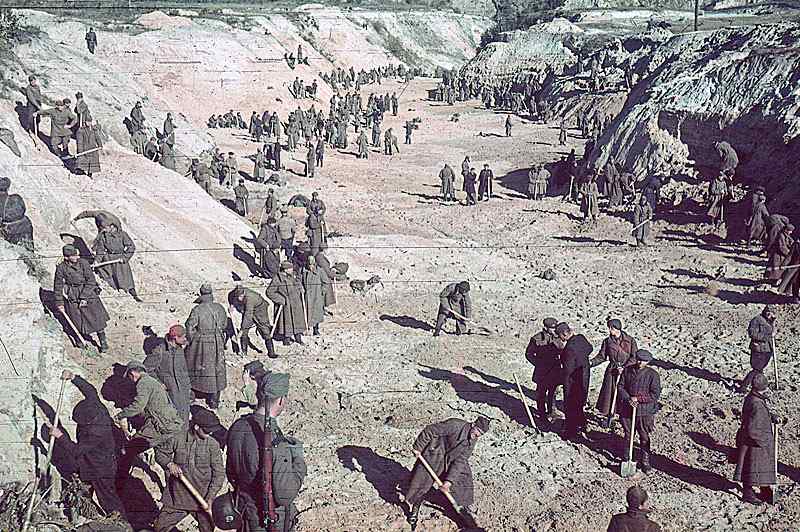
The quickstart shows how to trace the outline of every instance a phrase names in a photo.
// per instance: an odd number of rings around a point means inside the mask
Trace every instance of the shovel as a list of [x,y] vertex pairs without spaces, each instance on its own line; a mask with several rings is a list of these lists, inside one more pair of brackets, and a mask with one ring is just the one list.
[[632,406],[632,414],[630,430],[630,439],[629,444],[628,461],[621,462],[620,469],[620,476],[623,478],[628,478],[632,476],[636,473],[637,465],[633,458],[635,432],[636,416],[636,410],[637,406],[634,402]]
[[613,420],[615,416],[615,410],[616,406],[617,394],[618,383],[619,377],[615,379],[611,378],[614,384],[612,392],[612,400],[610,408],[604,427],[605,429],[609,429],[611,427]]
[[473,518],[466,509],[460,506],[449,492],[440,489],[443,483],[427,461],[419,451],[414,450],[414,454],[416,457],[429,473],[434,481],[434,485],[447,499],[455,510],[464,520],[467,528],[478,528]]
[[493,331],[486,327],[480,325],[471,319],[465,317],[455,311],[451,309],[450,311],[452,315],[453,315],[457,318],[466,322],[472,323],[476,328],[488,334],[492,334]]
[[528,418],[531,424],[531,426],[535,428],[536,426],[529,407],[526,396],[524,394],[517,377],[515,373],[512,373],[514,380],[522,401]]
[[201,508],[203,512],[213,519],[212,511],[207,502],[190,481],[185,475],[182,474],[177,477],[183,485],[196,501]]
[[778,477],[778,452],[779,448],[778,443],[779,433],[778,424],[773,424],[774,446],[774,471],[776,479],[776,484],[771,487],[771,499],[769,502],[773,505],[777,503],[779,499],[778,492],[777,475]]

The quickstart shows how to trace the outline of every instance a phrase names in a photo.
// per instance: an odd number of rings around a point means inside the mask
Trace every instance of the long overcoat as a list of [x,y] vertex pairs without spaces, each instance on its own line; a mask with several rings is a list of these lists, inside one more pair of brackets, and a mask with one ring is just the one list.
[[189,421],[189,407],[192,400],[192,388],[183,348],[178,345],[170,345],[163,338],[143,362],[148,374],[158,379],[165,387],[172,405],[184,421]]
[[593,365],[608,360],[608,364],[605,370],[603,381],[596,404],[597,411],[608,415],[613,398],[613,391],[624,368],[635,354],[638,349],[636,340],[623,331],[620,338],[607,337],[603,341],[597,355],[593,360]]
[[[461,506],[469,506],[474,500],[474,490],[472,472],[468,461],[474,449],[475,441],[469,439],[471,424],[461,419],[451,418],[439,423],[429,425],[420,433],[414,443],[413,448],[419,451],[443,482],[451,481],[450,493]],[[433,485],[433,479],[421,463],[417,461],[412,472],[406,498],[412,504],[420,501]]]
[[774,438],[772,420],[767,404],[766,398],[758,392],[752,391],[744,400],[741,417],[741,425],[736,436],[737,458],[737,465],[733,479],[748,485],[759,486],[772,485],[776,484],[776,477],[774,469]]
[[227,324],[228,316],[223,306],[214,302],[212,294],[203,294],[196,300],[198,304],[192,310],[185,324],[188,344],[185,350],[185,356],[191,382],[192,389],[199,392],[212,394],[220,392],[225,389],[227,385],[225,355],[225,339],[224,334]]
[[118,229],[114,231],[101,231],[94,242],[93,247],[97,263],[121,259],[123,262],[108,265],[100,267],[98,271],[103,279],[116,289],[127,291],[136,287],[129,262],[136,250],[135,245],[130,237],[125,231]]
[[291,272],[280,271],[271,281],[266,290],[266,295],[270,300],[281,308],[276,330],[276,335],[285,338],[289,338],[306,331],[303,304],[302,288]]
[[[99,130],[96,126],[92,126],[84,125],[77,130],[76,138],[77,146],[77,153],[82,153],[97,148],[102,148],[102,143]],[[100,158],[100,149],[77,157],[77,167],[87,174],[92,173],[98,173],[101,171]]]
[[[54,303],[58,306],[62,305],[75,326],[84,338],[90,334],[103,331],[106,327],[109,316],[99,296],[101,290],[97,283],[95,276],[88,262],[81,258],[74,264],[67,261],[61,262],[56,268],[54,278]],[[81,306],[82,301],[85,305]]]
[[324,270],[318,266],[312,271],[304,267],[302,274],[302,283],[303,287],[309,327],[315,327],[324,321],[325,315],[325,286],[331,282]]

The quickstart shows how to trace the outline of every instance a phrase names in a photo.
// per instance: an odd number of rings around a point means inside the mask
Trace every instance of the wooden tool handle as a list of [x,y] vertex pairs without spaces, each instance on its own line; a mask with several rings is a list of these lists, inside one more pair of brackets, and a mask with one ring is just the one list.
[[201,507],[204,512],[210,516],[212,516],[211,510],[207,502],[200,494],[185,475],[182,474],[177,477],[196,500]]
[[421,453],[415,450],[414,453],[417,458],[423,465],[428,472],[434,480],[434,484],[445,496],[457,511],[461,511],[459,506],[451,494],[447,491],[440,489],[443,484],[441,480]]
[[632,406],[632,414],[630,430],[629,453],[629,462],[633,461],[634,440],[636,428],[636,415],[637,405],[635,402]]

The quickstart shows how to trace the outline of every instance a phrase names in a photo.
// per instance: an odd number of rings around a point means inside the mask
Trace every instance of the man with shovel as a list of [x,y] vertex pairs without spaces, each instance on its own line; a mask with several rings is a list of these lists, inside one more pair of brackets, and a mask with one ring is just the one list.
[[[154,524],[154,532],[168,532],[190,514],[197,521],[199,532],[211,532],[215,530],[210,513],[207,509],[225,482],[225,471],[220,446],[211,434],[222,428],[218,418],[213,412],[201,407],[193,413],[189,429],[156,452],[156,460],[167,474],[167,484],[162,495],[162,507]],[[205,504],[205,508],[188,486],[192,486]]]
[[440,305],[438,311],[436,324],[433,336],[439,336],[444,325],[447,319],[451,318],[456,320],[456,334],[460,335],[470,333],[466,321],[471,318],[472,310],[471,299],[469,295],[470,289],[469,281],[462,281],[458,283],[452,283],[446,286],[439,296]]
[[[455,511],[459,513],[468,526],[474,526],[473,519],[466,509],[474,500],[472,472],[468,461],[480,436],[489,430],[489,420],[481,416],[471,423],[457,418],[453,418],[427,426],[419,435],[413,445],[413,450],[418,459],[411,474],[411,478],[405,498],[411,507],[409,519],[413,531],[416,527],[422,502],[431,487],[436,486],[438,490],[450,495],[456,503]],[[432,477],[425,464],[431,467],[442,484]]]
[[661,391],[660,378],[658,373],[648,365],[653,359],[653,355],[647,350],[641,349],[635,352],[635,364],[629,365],[623,370],[618,386],[618,408],[625,433],[625,441],[633,440],[632,430],[638,433],[641,453],[639,467],[644,473],[648,473],[652,468],[650,462],[651,441],[650,436],[655,427],[655,415],[659,408],[658,403]]
[[72,245],[65,245],[62,250],[64,261],[58,264],[55,271],[53,287],[54,297],[54,303],[59,312],[65,317],[70,327],[70,336],[75,335],[76,339],[84,345],[91,334],[96,333],[101,353],[109,350],[105,330],[109,316],[99,296],[101,290],[97,283],[95,276],[89,263],[78,255],[78,250]]
[[635,354],[638,350],[636,340],[622,330],[622,322],[618,319],[608,319],[607,324],[609,335],[602,343],[597,355],[591,359],[590,364],[592,368],[606,361],[610,362],[605,369],[603,381],[595,408],[603,415],[607,416],[606,427],[610,426],[616,411],[616,404],[617,400],[616,393],[618,381],[623,370],[628,364],[635,363]]

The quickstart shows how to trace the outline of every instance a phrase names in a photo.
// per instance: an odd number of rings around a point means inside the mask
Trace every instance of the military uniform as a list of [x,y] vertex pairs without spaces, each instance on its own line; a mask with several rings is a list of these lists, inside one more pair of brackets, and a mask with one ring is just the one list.
[[50,141],[51,147],[59,156],[65,156],[69,154],[69,142],[72,136],[72,129],[75,125],[77,121],[77,117],[68,108],[56,108],[40,111],[39,116],[49,116],[51,120]]
[[161,340],[153,350],[145,359],[143,364],[149,374],[157,378],[166,388],[171,403],[184,422],[189,420],[189,408],[193,398],[190,378],[183,347],[169,341],[165,338]]
[[276,336],[283,339],[285,344],[293,337],[298,343],[302,343],[301,336],[306,330],[303,306],[303,289],[294,276],[286,267],[282,266],[280,271],[271,281],[266,290],[266,296],[281,309],[280,314],[277,319]]
[[248,202],[249,192],[243,183],[241,183],[234,187],[235,203],[235,208],[237,213],[241,216],[246,216],[248,212]]
[[553,332],[545,329],[530,338],[526,353],[526,359],[535,367],[532,378],[536,386],[536,396],[538,415],[543,418],[553,416],[553,408],[556,390],[560,383],[561,375],[560,347],[558,339]]
[[467,324],[462,319],[451,314],[451,309],[465,318],[471,318],[472,310],[472,305],[469,293],[462,293],[457,289],[458,283],[451,283],[444,288],[439,296],[440,305],[438,311],[436,325],[434,334],[438,335],[448,318],[456,319],[456,328],[457,334],[462,334],[467,332]]
[[118,228],[117,229],[100,231],[92,247],[95,254],[96,263],[100,263],[113,260],[121,260],[121,262],[111,264],[98,268],[101,277],[114,288],[136,295],[135,284],[130,266],[130,262],[136,250],[135,244],[126,232]]
[[140,415],[144,417],[144,425],[137,431],[136,436],[145,439],[149,446],[157,450],[163,446],[169,446],[171,441],[185,429],[185,423],[180,417],[171,401],[164,385],[153,377],[144,372],[136,384],[136,395],[132,403],[120,411],[116,416],[117,421]]
[[242,319],[240,328],[242,353],[246,357],[249,341],[248,331],[255,326],[259,334],[264,340],[270,357],[275,358],[274,345],[272,339],[272,323],[269,317],[269,308],[267,302],[257,293],[252,290],[245,288],[240,288],[244,296],[244,301],[239,304],[242,306]]
[[219,395],[227,387],[227,378],[225,358],[225,332],[228,320],[228,315],[223,306],[218,303],[214,302],[210,287],[201,287],[201,294],[196,301],[197,305],[193,308],[185,324],[188,344],[185,350],[186,362],[192,389],[197,396],[205,396],[209,407],[216,408],[219,402]]
[[101,290],[97,283],[95,276],[88,262],[81,258],[75,263],[64,261],[58,264],[55,271],[53,287],[55,306],[62,306],[81,335],[85,338],[93,333],[97,333],[102,351],[107,349],[105,330],[109,316],[99,296]]

